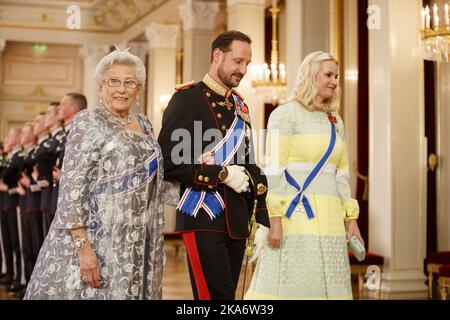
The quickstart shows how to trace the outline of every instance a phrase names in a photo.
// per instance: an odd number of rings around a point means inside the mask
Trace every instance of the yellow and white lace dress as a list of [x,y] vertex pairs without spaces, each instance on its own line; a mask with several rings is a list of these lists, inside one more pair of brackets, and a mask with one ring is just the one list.
[[275,250],[268,246],[265,247],[258,261],[249,289],[244,299],[352,299],[350,269],[346,243],[345,220],[358,218],[359,208],[357,201],[351,198],[348,157],[344,137],[344,128],[341,118],[335,114],[337,135],[334,149],[326,165],[309,187],[305,191],[315,216],[309,220],[300,202],[290,220],[284,215],[298,191],[288,183],[284,173],[286,169],[301,187],[309,174],[327,150],[331,137],[330,122],[326,113],[309,111],[297,102],[290,102],[277,108],[271,115],[269,120],[267,142],[267,160],[266,171],[269,189],[266,201],[270,217],[282,216],[283,237],[280,250]]

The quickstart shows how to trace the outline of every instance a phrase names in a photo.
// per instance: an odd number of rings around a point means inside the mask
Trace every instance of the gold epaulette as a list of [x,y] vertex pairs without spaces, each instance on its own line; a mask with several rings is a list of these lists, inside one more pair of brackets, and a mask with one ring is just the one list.
[[190,88],[194,86],[195,84],[195,80],[192,80],[192,81],[180,84],[175,86],[175,90],[178,91]]

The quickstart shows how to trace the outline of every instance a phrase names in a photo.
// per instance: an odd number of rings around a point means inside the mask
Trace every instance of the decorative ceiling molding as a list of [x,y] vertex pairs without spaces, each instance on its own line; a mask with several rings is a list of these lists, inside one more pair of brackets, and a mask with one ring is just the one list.
[[[141,19],[171,0],[79,0],[75,1],[57,0],[2,0],[0,6],[0,27],[35,28],[41,28],[53,30],[87,32],[100,32],[119,33],[124,31],[131,27]],[[81,28],[71,30],[67,28],[66,24],[68,19],[74,12],[67,9],[73,5],[79,7]]]

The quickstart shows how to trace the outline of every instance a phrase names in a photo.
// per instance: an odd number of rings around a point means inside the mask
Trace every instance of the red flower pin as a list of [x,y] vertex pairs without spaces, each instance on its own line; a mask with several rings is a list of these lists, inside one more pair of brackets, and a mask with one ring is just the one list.
[[335,118],[330,112],[328,115],[328,119],[332,122],[336,124],[337,122],[336,116]]

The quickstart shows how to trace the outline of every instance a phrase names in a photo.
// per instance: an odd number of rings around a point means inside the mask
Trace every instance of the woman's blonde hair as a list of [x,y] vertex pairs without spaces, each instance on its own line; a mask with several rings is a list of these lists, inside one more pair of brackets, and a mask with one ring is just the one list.
[[[300,65],[297,76],[296,84],[293,93],[292,99],[298,101],[305,107],[312,110],[316,110],[315,100],[318,94],[318,92],[315,83],[316,74],[320,71],[321,64],[325,61],[333,61],[338,65],[338,61],[330,54],[322,51],[318,51],[310,54],[304,59]],[[336,111],[339,109],[340,101],[340,89],[338,85],[332,98],[324,103],[324,111],[329,112]]]

